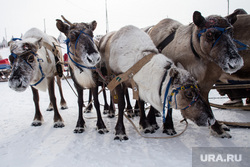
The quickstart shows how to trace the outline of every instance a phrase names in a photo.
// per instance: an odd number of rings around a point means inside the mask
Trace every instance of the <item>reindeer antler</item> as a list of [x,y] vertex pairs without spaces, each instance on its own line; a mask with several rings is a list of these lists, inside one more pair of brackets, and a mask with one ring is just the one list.
[[73,24],[69,21],[62,15],[61,14],[62,19],[71,26],[73,26]]

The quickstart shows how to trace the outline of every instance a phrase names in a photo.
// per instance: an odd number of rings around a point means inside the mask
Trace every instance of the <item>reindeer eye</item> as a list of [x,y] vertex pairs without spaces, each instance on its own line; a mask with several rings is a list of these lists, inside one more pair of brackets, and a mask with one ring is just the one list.
[[71,41],[73,42],[76,41],[77,37],[78,37],[79,33],[75,31],[71,31],[69,35],[70,42]]
[[184,93],[187,98],[192,99],[193,97],[193,93],[190,91],[185,91],[185,93]]
[[29,55],[28,59],[26,60],[31,63],[34,61],[34,56],[33,55]]
[[207,39],[211,40],[215,39],[213,38],[213,34],[210,30],[210,32],[207,32],[206,35]]

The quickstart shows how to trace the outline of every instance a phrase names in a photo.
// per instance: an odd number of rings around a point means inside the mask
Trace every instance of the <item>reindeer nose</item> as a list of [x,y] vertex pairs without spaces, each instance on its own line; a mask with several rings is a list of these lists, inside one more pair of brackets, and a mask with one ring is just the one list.
[[87,56],[87,60],[91,63],[94,61],[88,57]]

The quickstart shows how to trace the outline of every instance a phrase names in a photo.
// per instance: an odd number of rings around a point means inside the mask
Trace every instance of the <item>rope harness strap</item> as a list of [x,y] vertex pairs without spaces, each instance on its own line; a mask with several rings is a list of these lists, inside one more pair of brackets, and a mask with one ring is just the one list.
[[130,79],[131,87],[132,85],[133,94],[133,98],[137,100],[139,99],[139,92],[137,84],[134,82],[133,77],[146,63],[148,63],[155,54],[156,53],[153,53],[146,56],[145,56],[141,59],[129,69],[124,73],[119,75],[114,78],[113,79],[107,86],[110,91],[111,91],[116,88],[115,87],[123,82],[124,82]]
[[[178,87],[172,90],[172,91],[169,96],[169,92],[170,86],[171,85],[173,78],[171,77],[168,82],[164,96],[163,107],[163,122],[164,124],[166,120],[165,113],[165,107],[167,99],[168,101],[168,106],[167,104],[168,111],[171,107],[172,99],[173,95],[175,99],[175,107],[177,110],[177,103],[176,96],[179,92],[179,91],[192,88],[198,89],[198,86],[197,85],[193,85],[185,86],[186,85],[179,87]],[[198,95],[193,97],[192,102],[191,100],[190,104],[180,110],[185,110],[191,106],[196,102],[199,97],[199,93]],[[169,115],[169,112],[168,113]]]
[[[71,46],[70,44],[70,40],[68,37],[65,41],[65,42],[67,46],[67,53],[70,59],[78,69],[82,72],[83,72],[83,68],[82,70],[81,67],[87,69],[96,69],[96,67],[88,67],[80,64],[73,60],[73,57],[72,59],[71,55],[74,56],[76,55],[70,51]],[[79,36],[78,36],[76,41],[75,44],[75,49],[76,51],[77,44],[79,39],[82,33],[83,34],[87,35],[87,36],[94,44],[94,41],[92,37],[88,34],[83,31],[86,29],[82,29],[84,30],[81,30]]]

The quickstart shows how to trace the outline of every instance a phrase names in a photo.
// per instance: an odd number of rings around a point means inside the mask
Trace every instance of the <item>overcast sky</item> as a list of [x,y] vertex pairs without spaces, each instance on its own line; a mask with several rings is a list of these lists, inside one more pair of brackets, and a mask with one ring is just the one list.
[[[58,18],[63,15],[72,22],[89,22],[93,20],[96,20],[98,24],[94,35],[105,34],[106,30],[105,0],[39,0],[41,1],[33,0],[0,0],[2,2],[0,6],[0,43],[5,36],[5,32],[7,32],[7,39],[10,40],[12,36],[19,37],[32,27],[36,27],[44,31],[44,19],[47,34],[58,37],[59,33],[55,25]],[[228,0],[107,0],[109,31],[116,30],[124,26],[131,24],[141,28],[144,27],[155,24],[161,20],[168,17],[179,21],[184,24],[192,23],[192,15],[195,10],[197,10],[201,12],[204,17],[213,14],[217,14],[223,16],[227,16],[227,4]],[[250,0],[229,0],[229,13],[231,13],[237,8],[243,8],[250,14]]]

